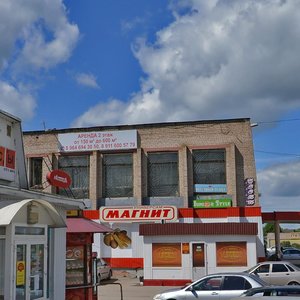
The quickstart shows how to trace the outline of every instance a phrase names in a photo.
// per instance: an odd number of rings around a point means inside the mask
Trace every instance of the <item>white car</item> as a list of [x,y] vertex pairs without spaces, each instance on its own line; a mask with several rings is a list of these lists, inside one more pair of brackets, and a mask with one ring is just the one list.
[[257,275],[258,276],[267,283],[273,285],[300,285],[300,268],[299,268],[291,263],[286,261],[265,261],[259,263],[251,268],[245,271],[245,272]]
[[222,299],[231,299],[239,296],[244,292],[249,289],[255,287],[259,287],[266,286],[266,283],[257,276],[252,274],[244,273],[218,273],[205,276],[196,281],[189,285],[180,289],[174,289],[158,294],[154,296],[153,300],[187,300],[191,299],[193,300],[197,299],[201,300]]
[[110,279],[112,275],[112,273],[111,266],[107,263],[101,258],[97,258],[97,270],[98,282],[105,279]]

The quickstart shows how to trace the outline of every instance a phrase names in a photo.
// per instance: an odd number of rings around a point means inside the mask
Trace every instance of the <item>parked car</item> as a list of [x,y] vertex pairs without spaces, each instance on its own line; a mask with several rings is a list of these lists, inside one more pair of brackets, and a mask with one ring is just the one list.
[[272,286],[267,286],[255,288],[252,288],[244,292],[239,298],[246,297],[268,296],[287,296],[300,297],[300,286],[296,286],[284,285],[276,286],[270,285]]
[[300,285],[300,269],[296,266],[289,262],[285,261],[264,261],[245,271],[248,273],[257,275],[268,284],[277,285]]
[[97,270],[98,282],[105,279],[110,279],[112,275],[112,272],[111,267],[105,260],[101,258],[97,258]]
[[282,252],[281,259],[285,261],[289,261],[296,265],[300,265],[300,250],[296,248],[286,248],[282,250]]
[[254,287],[261,287],[267,284],[257,276],[252,274],[248,274],[244,272],[240,273],[221,273],[213,274],[205,276],[185,287],[178,289],[174,289],[155,295],[153,299],[156,300],[180,300],[199,299],[203,300],[220,299],[230,299],[234,297],[237,297],[247,290]]

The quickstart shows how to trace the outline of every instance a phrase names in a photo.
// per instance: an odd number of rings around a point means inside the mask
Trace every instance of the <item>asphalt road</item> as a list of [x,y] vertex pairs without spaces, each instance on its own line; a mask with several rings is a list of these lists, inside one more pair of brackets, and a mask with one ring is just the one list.
[[157,286],[144,286],[140,285],[139,279],[135,277],[125,276],[127,277],[118,276],[113,278],[110,280],[102,281],[100,286],[98,288],[98,300],[124,300],[141,299],[139,300],[147,299],[151,300],[155,294],[175,287]]

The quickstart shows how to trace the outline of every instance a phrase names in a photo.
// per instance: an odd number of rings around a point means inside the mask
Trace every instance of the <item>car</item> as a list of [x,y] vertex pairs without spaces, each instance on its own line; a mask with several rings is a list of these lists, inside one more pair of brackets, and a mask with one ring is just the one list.
[[111,267],[105,260],[101,258],[97,258],[97,272],[98,282],[105,279],[110,279],[112,275],[112,272]]
[[255,288],[252,288],[244,292],[239,298],[246,297],[270,296],[287,296],[300,297],[300,286],[280,285],[281,286],[270,285],[272,286],[267,286]]
[[199,299],[203,300],[218,299],[230,299],[236,297],[240,295],[245,291],[251,288],[256,287],[260,287],[268,285],[257,276],[252,274],[248,274],[244,272],[233,273],[229,273],[218,273],[205,276],[194,282],[182,288],[169,290],[161,293],[154,296],[153,300],[180,300]]
[[300,269],[293,264],[287,261],[266,261],[262,262],[247,270],[245,272],[259,276],[263,280],[268,284],[277,285],[300,285]]
[[283,260],[292,262],[292,263],[296,265],[300,265],[300,249],[294,248],[287,248],[282,250],[282,254],[280,258]]

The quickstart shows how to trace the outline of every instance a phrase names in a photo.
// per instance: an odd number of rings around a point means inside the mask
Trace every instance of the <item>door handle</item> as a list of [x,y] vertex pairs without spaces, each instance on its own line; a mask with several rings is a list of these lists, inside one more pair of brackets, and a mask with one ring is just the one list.
[[211,296],[212,295],[218,295],[218,293],[216,292],[212,292]]

